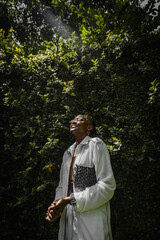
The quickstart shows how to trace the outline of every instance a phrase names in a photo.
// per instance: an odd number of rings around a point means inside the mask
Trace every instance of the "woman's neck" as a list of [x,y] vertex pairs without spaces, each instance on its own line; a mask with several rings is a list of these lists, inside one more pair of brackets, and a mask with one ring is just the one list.
[[78,144],[83,141],[83,139],[88,135],[79,135],[75,136],[76,138],[76,140],[77,144]]

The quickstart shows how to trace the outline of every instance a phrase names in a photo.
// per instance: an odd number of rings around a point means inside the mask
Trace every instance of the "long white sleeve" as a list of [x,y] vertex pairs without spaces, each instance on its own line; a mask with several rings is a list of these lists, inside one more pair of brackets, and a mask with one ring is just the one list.
[[63,196],[63,162],[60,170],[59,180],[59,184],[56,189],[55,201],[56,201],[62,198]]

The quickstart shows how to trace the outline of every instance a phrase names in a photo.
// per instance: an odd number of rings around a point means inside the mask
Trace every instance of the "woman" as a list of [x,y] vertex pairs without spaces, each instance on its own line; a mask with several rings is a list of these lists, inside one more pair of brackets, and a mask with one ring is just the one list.
[[59,234],[59,240],[111,240],[112,236],[110,222],[110,206],[109,202],[113,195],[116,185],[111,165],[108,151],[104,142],[98,137],[91,138],[89,135],[94,129],[93,120],[86,115],[78,115],[70,122],[70,132],[76,137],[76,142],[65,151],[63,158],[60,174],[60,180],[56,192],[55,200],[48,209],[46,220],[51,222],[61,216]]

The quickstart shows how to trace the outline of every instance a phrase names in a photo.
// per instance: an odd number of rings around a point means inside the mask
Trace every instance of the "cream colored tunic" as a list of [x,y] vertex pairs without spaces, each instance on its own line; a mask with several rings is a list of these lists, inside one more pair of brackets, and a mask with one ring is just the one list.
[[[80,191],[73,185],[74,192],[74,196],[76,200],[76,204],[74,208],[73,215],[73,234],[74,238],[69,240],[112,240],[112,236],[110,222],[110,206],[109,201],[113,196],[116,185],[110,161],[109,153],[105,144],[100,138],[91,138],[88,136],[83,139],[83,140],[77,147],[77,155],[75,161],[75,165],[84,167],[89,168],[95,168],[97,183]],[[59,184],[56,190],[55,200],[62,198],[67,196],[70,167],[72,159],[75,146],[75,142],[69,149],[65,151],[63,158],[60,174],[60,179]],[[63,210],[60,221],[59,235],[58,240],[65,240],[65,227],[66,209]]]

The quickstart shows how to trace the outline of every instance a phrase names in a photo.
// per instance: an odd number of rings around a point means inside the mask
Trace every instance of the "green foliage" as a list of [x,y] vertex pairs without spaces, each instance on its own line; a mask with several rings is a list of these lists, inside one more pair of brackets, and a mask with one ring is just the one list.
[[[46,35],[41,32],[37,33],[33,27],[39,24],[37,29],[47,29],[48,25],[39,19],[38,23],[32,10],[45,8],[45,1],[22,2],[22,1],[7,1],[9,8],[6,18],[10,20],[10,30],[0,30],[0,59],[1,81],[0,85],[1,113],[0,129],[1,133],[1,162],[2,166],[0,172],[2,180],[1,191],[1,227],[3,228],[2,239],[57,239],[58,223],[48,224],[45,220],[45,213],[48,206],[54,199],[54,191],[57,186],[60,166],[63,152],[74,140],[69,133],[69,120],[79,113],[85,113],[90,115],[95,119],[97,133],[106,143],[110,151],[113,168],[117,183],[117,189],[112,202],[112,227],[115,240],[134,239],[144,240],[151,239],[157,240],[159,232],[158,223],[159,195],[157,191],[158,187],[160,142],[159,141],[159,79],[160,73],[159,69],[160,59],[159,45],[160,31],[157,30],[159,15],[153,15],[155,1],[149,1],[147,5],[142,8],[137,1],[89,1],[47,1],[48,6],[52,6],[54,15],[59,12],[62,20],[77,31],[70,36],[61,34],[62,26],[46,30]],[[27,15],[31,17],[27,23]],[[25,32],[24,37],[21,32]]]
[[[8,199],[7,204],[12,208],[18,208],[19,215],[18,216],[19,222],[24,222],[27,218],[26,213],[28,208],[32,207],[33,211],[32,214],[38,210],[43,223],[44,222],[45,212],[48,206],[54,198],[54,191],[51,190],[56,186],[58,179],[58,172],[60,165],[63,152],[66,147],[62,139],[70,139],[67,126],[70,118],[70,103],[75,97],[72,91],[73,87],[73,82],[70,70],[70,62],[74,63],[77,54],[74,49],[70,49],[71,44],[71,38],[65,45],[60,37],[56,46],[53,42],[46,43],[46,49],[35,55],[30,54],[26,57],[22,46],[17,47],[13,47],[12,36],[10,33],[5,39],[2,33],[2,44],[3,56],[1,62],[2,79],[1,86],[3,113],[4,125],[3,123],[4,151],[5,157],[3,161],[4,166],[1,172],[2,177],[8,181],[4,183],[3,191],[6,191],[7,183],[9,181],[8,191],[7,189]],[[25,235],[27,230],[25,225],[21,232]],[[44,233],[44,227],[43,225],[39,232]],[[21,216],[20,213],[25,206],[26,209]],[[21,238],[17,232],[14,238]],[[8,175],[8,165],[12,166]],[[41,200],[38,200],[40,195],[42,195]],[[30,234],[34,234],[31,229]],[[38,238],[37,234],[34,238]],[[12,225],[12,219],[10,219]]]

